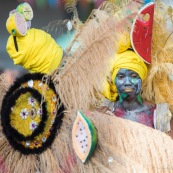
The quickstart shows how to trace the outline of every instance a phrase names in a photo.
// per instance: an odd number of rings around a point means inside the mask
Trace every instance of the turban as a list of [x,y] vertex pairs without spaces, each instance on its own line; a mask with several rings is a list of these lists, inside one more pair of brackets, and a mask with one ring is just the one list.
[[118,72],[121,68],[123,68],[131,70],[135,72],[139,75],[142,80],[142,81],[146,78],[147,74],[147,67],[143,61],[135,52],[128,50],[127,51],[115,55],[115,59],[111,64],[111,82],[106,81],[104,84],[104,88],[103,95],[107,98],[112,101],[115,101],[118,95],[118,93],[117,89],[115,85],[115,79]]
[[20,65],[31,72],[36,72],[45,73],[47,74],[54,71],[58,66],[59,65],[63,55],[63,51],[62,49],[49,34],[41,30],[32,28],[28,30],[26,35],[22,37],[16,37],[17,47],[18,45],[18,50],[16,50],[14,41],[14,37],[11,35],[8,39],[6,48],[9,55],[13,60],[15,65]]

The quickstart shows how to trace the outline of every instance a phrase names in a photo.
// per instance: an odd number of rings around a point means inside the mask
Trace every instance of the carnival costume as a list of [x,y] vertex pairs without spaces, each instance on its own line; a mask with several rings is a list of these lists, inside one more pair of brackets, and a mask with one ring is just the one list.
[[[100,104],[102,96],[101,92],[103,81],[107,76],[112,58],[115,52],[119,48],[117,42],[123,33],[129,33],[128,29],[132,24],[131,20],[136,16],[138,11],[142,4],[135,1],[130,1],[125,3],[121,6],[107,2],[102,5],[100,9],[93,11],[88,19],[79,29],[59,66],[51,75],[47,75],[40,73],[28,74],[16,80],[6,93],[3,99],[1,115],[1,123],[3,133],[0,134],[0,150],[1,172],[14,173],[12,172],[31,173],[38,172],[45,173],[49,172],[68,173],[93,173],[136,172],[156,172],[163,170],[162,172],[172,172],[173,154],[173,143],[171,138],[164,133],[134,122],[122,119],[92,110]],[[72,53],[70,51],[76,42],[79,43],[79,47]],[[156,1],[156,8],[160,9],[159,1]],[[123,8],[119,12],[120,7]]]

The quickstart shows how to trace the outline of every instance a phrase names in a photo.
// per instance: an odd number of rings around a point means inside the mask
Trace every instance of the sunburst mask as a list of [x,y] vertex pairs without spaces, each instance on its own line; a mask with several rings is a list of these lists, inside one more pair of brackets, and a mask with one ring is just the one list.
[[62,118],[63,116],[62,112],[63,110],[63,106],[56,107],[60,104],[53,84],[51,81],[49,83],[42,81],[43,74],[27,74],[17,80],[14,84],[9,90],[4,98],[3,103],[3,109],[1,115],[3,131],[7,138],[9,142],[14,148],[24,154],[39,153],[43,151],[49,146],[50,146],[54,139],[56,131],[60,127]]

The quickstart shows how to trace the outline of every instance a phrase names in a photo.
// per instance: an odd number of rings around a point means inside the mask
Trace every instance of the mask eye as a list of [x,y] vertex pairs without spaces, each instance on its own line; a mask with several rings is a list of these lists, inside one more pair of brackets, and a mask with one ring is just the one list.
[[120,75],[120,74],[116,77],[119,79],[123,79],[124,77],[124,75]]
[[132,73],[131,78],[135,79],[139,77],[138,76],[137,74],[133,74]]

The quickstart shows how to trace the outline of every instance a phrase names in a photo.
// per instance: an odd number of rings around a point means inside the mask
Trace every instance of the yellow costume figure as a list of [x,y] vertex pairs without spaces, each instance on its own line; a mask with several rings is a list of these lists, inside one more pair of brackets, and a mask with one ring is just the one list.
[[46,73],[47,74],[53,72],[58,66],[61,60],[63,55],[63,51],[61,47],[57,44],[51,36],[45,32],[41,30],[32,28],[28,30],[26,35],[22,37],[15,37],[16,39],[16,47],[15,45],[14,36],[10,35],[9,39],[8,39],[6,48],[9,55],[13,60],[15,65],[20,65],[24,67],[26,69],[33,73],[34,72]]
[[128,50],[126,51],[115,55],[115,60],[112,64],[111,71],[111,81],[109,84],[106,80],[103,93],[105,97],[112,101],[115,101],[118,95],[118,92],[114,82],[116,76],[120,68],[124,68],[135,71],[135,72],[139,74],[139,75],[142,80],[142,81],[146,78],[147,74],[147,68],[145,64],[141,58],[134,52],[130,50]]

